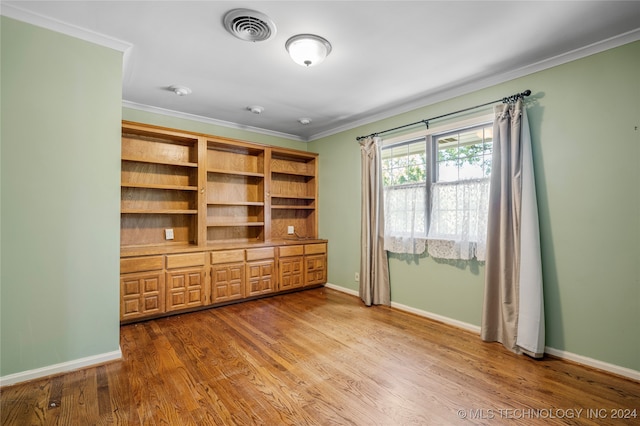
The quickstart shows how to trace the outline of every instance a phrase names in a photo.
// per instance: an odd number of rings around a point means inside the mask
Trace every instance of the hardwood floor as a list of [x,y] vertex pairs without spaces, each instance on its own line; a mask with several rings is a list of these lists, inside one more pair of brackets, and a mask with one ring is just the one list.
[[562,424],[609,425],[640,424],[640,383],[553,358],[538,360],[512,354],[498,344],[483,343],[475,334],[386,307],[366,308],[357,298],[329,289],[316,289],[121,327],[123,360],[46,379],[1,388],[1,425],[57,424],[64,425],[120,424],[125,425],[226,425],[237,424],[276,425],[337,425]]

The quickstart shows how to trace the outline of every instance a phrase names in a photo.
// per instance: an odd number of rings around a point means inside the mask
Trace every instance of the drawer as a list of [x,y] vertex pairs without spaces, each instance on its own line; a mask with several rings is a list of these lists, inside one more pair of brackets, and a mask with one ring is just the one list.
[[205,263],[205,252],[199,252],[197,253],[189,253],[169,255],[166,256],[167,260],[167,269],[180,268],[184,267],[197,266],[203,266]]
[[265,247],[267,248],[246,249],[246,260],[249,261],[257,260],[275,258],[275,252],[274,247]]
[[300,245],[295,245],[291,246],[283,246],[279,247],[279,253],[280,257],[295,256],[303,255],[304,253],[304,246]]
[[227,251],[216,251],[210,252],[210,264],[220,264],[227,263],[244,262],[244,250],[229,250]]
[[304,246],[304,250],[305,254],[309,255],[310,254],[322,254],[327,252],[327,245],[326,243],[322,243],[320,244],[308,244]]
[[123,274],[135,272],[142,272],[156,270],[162,270],[164,267],[164,256],[160,255],[156,256],[151,256],[127,258],[120,258],[120,273]]

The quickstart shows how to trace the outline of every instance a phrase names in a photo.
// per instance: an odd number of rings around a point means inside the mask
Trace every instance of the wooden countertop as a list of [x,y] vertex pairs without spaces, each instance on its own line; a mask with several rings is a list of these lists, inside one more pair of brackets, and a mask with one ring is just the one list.
[[135,246],[121,247],[121,258],[150,255],[197,252],[202,251],[211,251],[255,248],[281,246],[322,243],[327,243],[329,240],[321,239],[290,238],[292,239],[281,239],[268,241],[252,242],[237,242],[195,245],[175,244],[143,246]]

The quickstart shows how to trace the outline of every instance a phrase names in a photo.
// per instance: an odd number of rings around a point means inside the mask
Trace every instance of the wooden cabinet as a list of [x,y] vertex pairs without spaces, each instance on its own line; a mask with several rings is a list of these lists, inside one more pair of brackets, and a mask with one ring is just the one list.
[[318,178],[318,155],[314,153],[124,121],[122,126],[121,201],[121,321],[128,322],[271,294],[326,282],[326,245],[310,243],[317,240]]
[[202,306],[205,302],[205,283],[206,275],[204,266],[205,260],[205,252],[200,253],[193,253],[169,255],[166,256],[166,289],[165,293],[166,301],[166,311],[169,312]]
[[245,275],[244,250],[228,250],[226,251],[216,251],[210,253],[211,270],[210,274],[211,278],[211,299],[212,303],[219,303],[241,299],[245,297]]
[[266,260],[264,261],[248,262],[246,266],[247,275],[246,282],[246,296],[249,297],[267,294],[275,291],[275,260]]
[[211,297],[212,303],[217,303],[241,299],[244,298],[244,276],[245,264],[243,262],[239,263],[213,265],[211,268],[211,287],[212,295]]
[[165,312],[164,305],[164,278],[162,272],[148,272],[146,273],[129,274],[121,276],[120,282],[121,294],[121,320],[127,320],[138,319],[159,314]]
[[293,246],[289,246],[279,247],[279,261],[278,265],[279,275],[279,290],[289,290],[302,287],[304,286],[304,270],[303,266],[304,262],[303,258],[304,250],[304,245],[297,245]]
[[275,249],[272,247],[266,247],[266,248],[246,249],[246,296],[249,297],[271,293],[276,290],[275,259]]
[[327,282],[327,267],[326,256],[322,255],[314,255],[312,256],[306,256],[305,259],[306,268],[305,273],[305,279],[306,285],[310,285],[323,284]]
[[322,243],[320,244],[313,244],[305,245],[305,281],[306,285],[312,285],[323,284],[327,282],[327,243]]
[[163,256],[148,256],[146,257],[129,258],[121,260],[120,297],[120,321],[139,319],[165,313],[164,282],[164,261]]

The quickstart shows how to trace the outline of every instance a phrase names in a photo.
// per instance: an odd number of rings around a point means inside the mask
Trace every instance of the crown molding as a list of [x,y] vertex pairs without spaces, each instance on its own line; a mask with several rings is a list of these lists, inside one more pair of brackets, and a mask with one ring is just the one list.
[[244,125],[238,123],[215,119],[198,115],[181,112],[152,106],[133,102],[132,101],[122,100],[123,107],[166,116],[194,121],[233,129],[249,131],[260,134],[282,138],[302,142],[307,142],[307,139],[295,135]]
[[60,33],[92,43],[106,47],[125,53],[134,46],[131,43],[121,40],[77,26],[54,19],[20,8],[13,4],[2,3],[0,6],[0,15]]
[[370,115],[365,118],[336,127],[330,130],[311,135],[308,140],[313,141],[362,126],[374,123],[378,121],[454,98],[493,86],[580,59],[617,47],[640,40],[640,27],[613,37],[542,60],[523,67],[473,81],[427,95],[415,101],[404,103],[375,114]]

